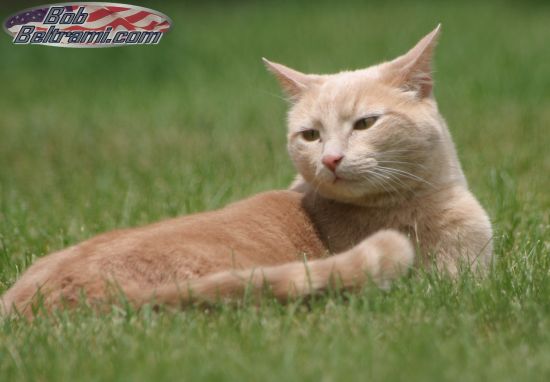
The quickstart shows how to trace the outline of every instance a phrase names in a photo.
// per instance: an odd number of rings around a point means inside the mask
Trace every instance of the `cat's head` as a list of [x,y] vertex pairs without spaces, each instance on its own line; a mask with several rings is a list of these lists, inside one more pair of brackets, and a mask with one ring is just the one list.
[[432,93],[432,55],[440,30],[440,26],[424,37],[410,51],[394,60],[364,69],[328,75],[304,74],[282,65],[264,60],[269,70],[275,74],[292,103],[288,120],[288,150],[297,169],[304,179],[322,195],[332,199],[351,202],[381,194],[405,194],[430,183],[431,176],[441,170],[442,153],[449,150],[454,151],[444,123],[439,114]]

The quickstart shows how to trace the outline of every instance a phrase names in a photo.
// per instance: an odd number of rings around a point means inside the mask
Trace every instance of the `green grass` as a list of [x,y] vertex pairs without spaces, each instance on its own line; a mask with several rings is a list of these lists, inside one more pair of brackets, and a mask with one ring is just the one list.
[[[0,290],[6,290],[35,258],[115,227],[140,225],[168,217],[219,207],[263,190],[286,187],[294,173],[285,149],[284,105],[275,82],[259,62],[261,55],[311,73],[362,67],[402,53],[440,21],[444,30],[437,54],[436,97],[452,131],[471,187],[491,215],[496,232],[495,267],[485,280],[475,280],[465,275],[454,282],[423,271],[397,283],[391,291],[368,290],[357,296],[320,298],[307,305],[282,306],[267,300],[263,306],[218,307],[206,312],[196,309],[176,313],[118,310],[102,317],[83,310],[29,323],[19,320],[0,320],[0,381],[149,380],[213,380],[310,381],[377,380],[547,381],[550,377],[550,69],[550,7],[542,2],[447,3],[430,1],[412,3],[362,2],[345,4],[281,2],[184,5],[145,3],[168,14],[176,25],[159,46],[85,50],[13,46],[5,34],[0,40]],[[2,5],[2,17],[18,9]]]

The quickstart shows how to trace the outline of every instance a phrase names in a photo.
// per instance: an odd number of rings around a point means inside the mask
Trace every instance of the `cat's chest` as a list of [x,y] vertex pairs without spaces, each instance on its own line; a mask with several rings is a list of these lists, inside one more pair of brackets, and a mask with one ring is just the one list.
[[329,250],[333,253],[338,253],[349,249],[374,233],[382,229],[395,229],[409,236],[414,241],[425,232],[434,230],[435,224],[426,215],[423,211],[416,208],[385,209],[381,208],[361,208],[356,206],[340,208],[335,205],[327,207],[322,215],[317,215],[317,222],[318,228]]

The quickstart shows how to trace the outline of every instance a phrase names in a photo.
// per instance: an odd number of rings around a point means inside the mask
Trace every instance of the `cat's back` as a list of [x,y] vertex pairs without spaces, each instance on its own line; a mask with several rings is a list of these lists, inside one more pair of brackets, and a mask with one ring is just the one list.
[[[307,252],[308,247],[318,247],[318,236],[302,204],[303,194],[291,191],[282,190],[261,193],[246,199],[232,203],[218,210],[193,214],[165,220],[140,227],[116,230],[101,234],[70,248],[70,252],[80,254],[82,258],[89,257],[101,257],[108,261],[117,261],[117,258],[138,255],[145,257],[197,256],[207,249],[209,254],[208,258],[214,259],[218,256],[212,250],[226,251],[231,250],[234,254],[244,258],[251,258],[256,256],[251,250],[255,248],[262,253],[267,248],[287,249],[294,254],[294,246],[303,247],[303,252]],[[268,262],[276,259],[258,254],[258,261]],[[276,258],[279,250],[275,250],[272,255]]]
[[97,246],[114,249],[119,245],[127,245],[138,244],[142,246],[148,243],[154,243],[162,248],[163,244],[178,242],[183,245],[194,242],[209,243],[223,241],[224,245],[231,246],[242,241],[251,241],[275,239],[279,241],[280,237],[271,237],[275,235],[288,235],[292,238],[298,235],[303,236],[304,231],[311,231],[312,225],[310,221],[310,217],[302,205],[303,194],[292,191],[281,190],[261,193],[246,199],[231,203],[220,209],[173,218],[137,228],[114,231],[100,235],[81,244],[82,248],[89,246]]

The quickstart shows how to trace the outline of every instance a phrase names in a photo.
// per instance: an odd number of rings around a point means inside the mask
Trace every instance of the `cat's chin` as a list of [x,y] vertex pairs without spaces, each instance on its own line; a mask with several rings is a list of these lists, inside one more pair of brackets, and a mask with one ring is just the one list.
[[309,181],[300,173],[289,188],[297,192],[310,193],[314,193],[326,199],[348,204],[361,205],[369,205],[369,199],[380,199],[383,193],[379,190],[375,190],[369,189],[369,185],[359,180],[349,179],[343,178],[339,176],[320,180],[319,177],[313,181]]
[[341,202],[355,204],[364,199],[368,195],[368,191],[364,189],[360,183],[354,181],[338,178],[328,183],[322,184],[314,188],[322,197]]
[[393,195],[387,194],[385,191],[369,189],[369,186],[359,181],[349,180],[339,178],[328,182],[313,184],[301,179],[305,192],[313,192],[326,199],[335,201],[340,203],[349,204],[365,207],[380,206],[392,204],[396,201]]

